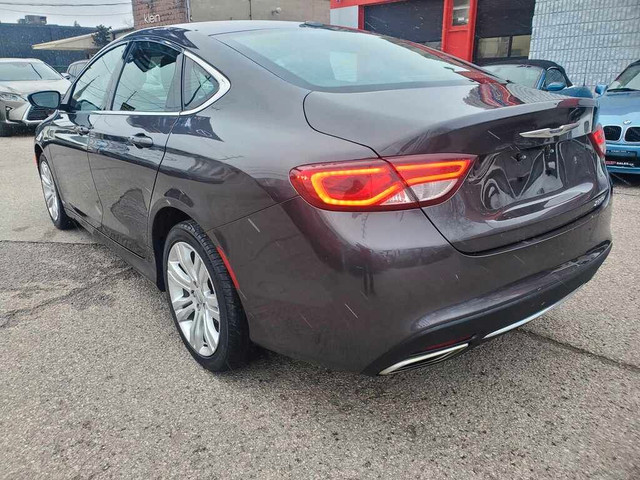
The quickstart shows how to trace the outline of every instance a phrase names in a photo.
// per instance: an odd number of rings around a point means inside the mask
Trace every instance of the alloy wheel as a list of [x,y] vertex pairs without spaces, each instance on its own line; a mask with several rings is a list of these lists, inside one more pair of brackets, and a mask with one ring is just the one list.
[[179,326],[183,335],[195,352],[204,357],[211,357],[215,352],[219,343],[220,331],[220,310],[213,282],[204,262],[192,246],[185,242],[176,242],[170,249],[167,262],[167,282],[172,306]]
[[57,193],[51,172],[47,163],[48,162],[42,162],[40,166],[40,175],[44,196],[49,213],[54,222],[58,220],[59,212],[59,205]]

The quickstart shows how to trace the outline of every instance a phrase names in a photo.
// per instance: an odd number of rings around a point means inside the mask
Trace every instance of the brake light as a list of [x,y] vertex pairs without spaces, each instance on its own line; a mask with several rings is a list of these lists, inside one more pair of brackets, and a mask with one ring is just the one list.
[[443,202],[453,194],[466,174],[475,156],[456,154],[433,154],[377,159],[371,159],[323,164],[302,165],[291,170],[290,177],[293,186],[303,198],[316,207],[331,210],[361,211],[406,209]]
[[604,132],[602,125],[598,124],[595,130],[588,135],[597,153],[601,157],[605,157],[606,151],[606,140]]

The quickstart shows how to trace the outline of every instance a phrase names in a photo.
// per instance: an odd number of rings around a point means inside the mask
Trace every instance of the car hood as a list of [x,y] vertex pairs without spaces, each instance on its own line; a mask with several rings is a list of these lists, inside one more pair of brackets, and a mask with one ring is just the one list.
[[0,91],[8,92],[24,96],[39,91],[53,90],[64,94],[71,84],[68,80],[64,79],[58,80],[23,81],[0,82]]
[[640,92],[611,92],[605,94],[599,98],[599,120],[603,125],[610,124],[620,124],[625,121],[629,121],[632,125],[640,125]]

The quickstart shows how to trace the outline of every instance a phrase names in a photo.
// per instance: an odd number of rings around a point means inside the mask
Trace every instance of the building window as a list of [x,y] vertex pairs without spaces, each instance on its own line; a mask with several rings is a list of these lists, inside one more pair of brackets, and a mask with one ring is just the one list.
[[477,48],[477,59],[491,59],[515,57],[528,57],[531,39],[531,35],[520,35],[516,36],[509,36],[486,38],[482,38],[478,39]]
[[528,59],[529,54],[531,39],[531,35],[521,35],[512,37],[511,48],[509,56],[512,57],[527,57]]
[[453,5],[452,25],[455,26],[467,25],[469,21],[469,0],[454,0]]

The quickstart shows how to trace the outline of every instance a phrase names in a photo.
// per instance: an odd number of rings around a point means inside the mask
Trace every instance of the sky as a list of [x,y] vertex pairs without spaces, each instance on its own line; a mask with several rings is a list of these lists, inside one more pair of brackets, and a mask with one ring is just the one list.
[[[82,26],[91,27],[101,24],[115,28],[133,26],[133,21],[131,5],[131,0],[0,0],[0,23],[15,23],[26,15],[46,15],[48,24],[71,25],[76,21]],[[95,6],[78,6],[78,4],[91,4]],[[72,4],[75,6],[61,6],[61,4]],[[41,4],[39,7],[28,4]]]

